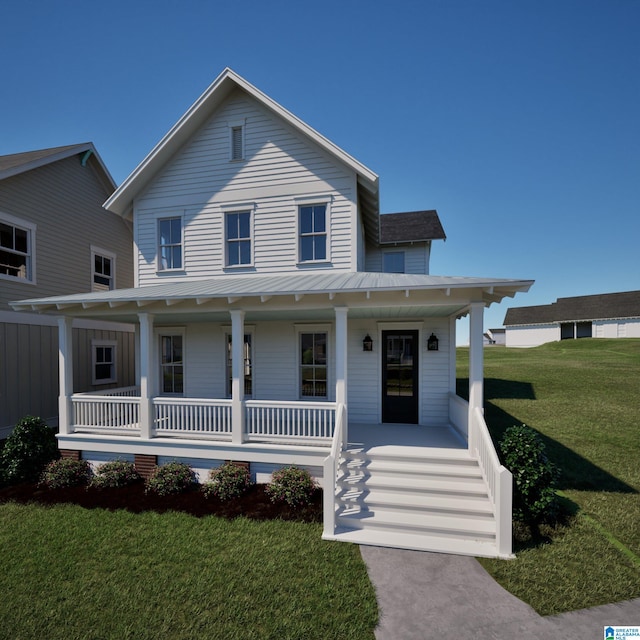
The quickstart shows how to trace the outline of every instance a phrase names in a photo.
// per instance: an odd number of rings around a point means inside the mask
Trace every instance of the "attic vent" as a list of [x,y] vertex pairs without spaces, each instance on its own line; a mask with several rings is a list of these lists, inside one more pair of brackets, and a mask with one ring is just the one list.
[[243,149],[243,126],[233,126],[231,129],[231,160],[240,160],[244,158]]

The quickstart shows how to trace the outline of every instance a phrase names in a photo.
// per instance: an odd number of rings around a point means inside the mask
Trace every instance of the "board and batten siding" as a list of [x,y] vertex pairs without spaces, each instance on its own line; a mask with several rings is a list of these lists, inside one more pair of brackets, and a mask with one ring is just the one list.
[[[250,202],[253,212],[253,265],[248,272],[270,272],[295,271],[298,267],[297,211],[299,202],[296,198],[312,196],[321,201],[329,197],[330,222],[329,226],[330,262],[320,268],[354,269],[357,262],[357,247],[352,247],[356,220],[357,183],[355,174],[299,135],[285,123],[271,115],[266,109],[241,91],[235,91],[163,170],[135,202],[135,240],[138,251],[138,282],[143,285],[158,281],[157,266],[157,219],[178,216],[183,217],[184,269],[187,277],[194,278],[246,271],[248,269],[225,269],[224,212],[237,203],[239,211],[247,209]],[[229,123],[245,122],[245,160],[231,162]],[[180,278],[168,273],[160,275],[164,281]]]
[[593,322],[594,336],[598,338],[640,338],[640,319],[619,319],[617,320],[599,320]]
[[83,167],[78,156],[73,156],[0,181],[0,212],[35,225],[35,284],[9,279],[0,279],[0,310],[8,310],[10,301],[90,291],[92,287],[92,245],[116,255],[116,287],[121,288],[134,286],[132,232],[122,218],[102,208],[102,204],[110,194],[92,166],[92,159]]
[[383,272],[383,253],[404,252],[405,256],[405,273],[410,274],[429,274],[429,267],[430,243],[416,243],[411,245],[399,245],[396,247],[367,247],[365,258],[365,271],[370,272]]

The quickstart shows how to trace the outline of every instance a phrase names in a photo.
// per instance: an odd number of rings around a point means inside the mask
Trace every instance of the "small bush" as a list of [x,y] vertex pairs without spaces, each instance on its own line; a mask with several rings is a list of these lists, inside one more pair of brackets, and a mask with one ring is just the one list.
[[212,496],[224,501],[241,496],[251,488],[252,484],[249,470],[245,467],[230,462],[226,462],[216,469],[212,469],[210,473],[210,481],[203,485],[204,495],[208,498]]
[[42,419],[31,416],[26,416],[19,421],[12,432],[8,437],[0,454],[0,467],[3,471],[4,480],[8,483],[33,482],[37,481],[48,463],[59,458],[59,453],[55,436],[55,430],[47,426]]
[[307,470],[292,466],[279,469],[272,474],[272,482],[268,484],[265,490],[267,494],[273,502],[284,502],[292,507],[302,506],[310,503],[315,488],[315,484],[310,474]]
[[193,470],[187,464],[174,461],[165,465],[156,467],[152,474],[147,481],[146,490],[154,492],[162,496],[181,493],[190,488],[195,482],[195,478]]
[[88,461],[84,460],[61,459],[50,462],[46,467],[41,478],[41,483],[52,489],[64,488],[88,484],[91,477],[91,470]]
[[98,467],[91,481],[91,486],[99,488],[113,488],[124,487],[133,484],[142,480],[133,463],[123,460],[115,460],[104,463]]
[[557,467],[546,457],[544,444],[536,432],[525,425],[509,427],[505,432],[500,444],[505,466],[510,470],[513,476],[513,516],[515,520],[530,524],[555,521],[560,513],[558,497],[555,492],[555,486],[560,473]]

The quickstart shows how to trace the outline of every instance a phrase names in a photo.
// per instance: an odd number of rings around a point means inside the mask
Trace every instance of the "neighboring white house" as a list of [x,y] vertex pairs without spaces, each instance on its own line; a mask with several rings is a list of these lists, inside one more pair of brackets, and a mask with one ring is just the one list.
[[611,338],[640,337],[640,291],[623,292],[562,298],[551,304],[508,309],[504,321],[506,332],[506,345],[513,347],[532,347],[548,342],[589,337],[600,338]]
[[506,341],[505,328],[495,328],[493,329],[487,329],[484,334],[484,346],[504,346]]
[[[74,145],[0,156],[0,438],[8,435],[18,420],[28,414],[39,416],[55,426],[58,413],[58,328],[56,318],[35,313],[12,311],[9,301],[27,297],[60,295],[81,291],[102,291],[133,285],[131,224],[103,209],[102,203],[115,189],[115,185],[92,143]],[[134,380],[134,334],[132,325],[123,326],[94,319],[83,319],[74,323],[74,343],[76,358],[73,387],[79,391],[100,390],[131,384]]]
[[[434,210],[380,216],[378,176],[228,68],[221,74],[106,202],[105,207],[133,224],[135,249],[135,289],[24,300],[14,308],[60,314],[61,376],[59,445],[64,454],[96,461],[127,455],[142,468],[176,458],[189,462],[201,477],[224,460],[249,462],[253,478],[264,482],[279,465],[296,464],[308,468],[324,487],[324,538],[364,543],[491,556],[511,555],[511,475],[500,465],[483,419],[483,309],[530,287],[531,281],[428,275],[431,242],[446,237]],[[136,324],[138,384],[106,395],[76,393],[72,380],[71,322],[85,317]],[[470,313],[470,402],[456,396],[455,319]]]

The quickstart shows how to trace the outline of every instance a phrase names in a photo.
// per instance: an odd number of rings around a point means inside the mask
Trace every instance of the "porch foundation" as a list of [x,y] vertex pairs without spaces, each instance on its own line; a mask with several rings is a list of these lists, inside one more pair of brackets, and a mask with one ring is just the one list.
[[77,461],[81,460],[81,450],[60,449],[60,455],[62,459],[69,459]]
[[139,474],[146,480],[151,476],[157,464],[157,455],[139,454],[134,454],[134,465]]

